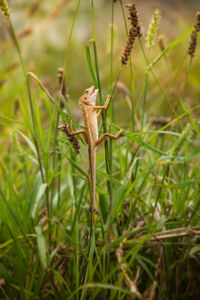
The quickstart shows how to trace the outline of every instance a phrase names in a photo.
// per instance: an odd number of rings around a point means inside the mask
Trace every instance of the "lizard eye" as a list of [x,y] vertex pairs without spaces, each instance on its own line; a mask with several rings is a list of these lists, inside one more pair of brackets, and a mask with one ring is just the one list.
[[85,91],[86,95],[89,91],[87,90]]

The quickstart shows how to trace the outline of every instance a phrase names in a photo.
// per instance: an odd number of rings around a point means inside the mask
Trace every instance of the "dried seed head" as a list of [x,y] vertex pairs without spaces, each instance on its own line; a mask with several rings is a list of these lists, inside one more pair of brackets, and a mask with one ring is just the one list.
[[191,57],[192,59],[195,55],[197,44],[197,36],[199,31],[200,33],[200,11],[198,11],[196,15],[196,22],[194,26],[194,30],[192,32],[190,36],[190,42],[189,46],[188,53]]
[[159,10],[157,8],[154,12],[153,17],[149,25],[149,26],[146,38],[146,47],[149,48],[153,45],[154,45],[156,38],[158,30],[158,26],[160,21],[161,15]]
[[137,35],[137,29],[135,27],[131,25],[130,29],[129,30],[128,37],[125,48],[123,54],[121,58],[121,63],[125,65],[126,65],[130,57],[134,42]]
[[163,35],[158,36],[158,37],[157,41],[158,39],[158,44],[161,51],[164,51],[165,49],[164,39]]
[[[197,132],[195,128],[193,126],[193,129],[192,127],[188,137],[190,139],[195,141],[193,142],[195,142],[197,134]],[[200,130],[200,119],[199,118],[195,120],[196,125],[199,130]]]
[[[64,98],[68,101],[67,86],[65,81],[64,70],[63,68],[58,68],[57,74],[60,90],[61,88],[61,93]],[[62,108],[64,108],[63,102],[61,105]]]
[[121,63],[125,65],[126,65],[130,57],[134,42],[136,37],[140,37],[142,36],[141,31],[141,27],[137,10],[135,4],[128,4],[127,6],[129,10],[129,15],[128,19],[131,20],[131,26],[129,30],[128,37],[124,51],[122,56],[121,57]]
[[117,89],[120,93],[121,91],[121,94],[125,97],[129,95],[128,89],[127,88],[123,82],[119,81],[117,81],[116,86]]
[[142,36],[141,29],[141,25],[139,19],[139,15],[137,11],[136,6],[135,4],[127,4],[127,6],[129,10],[129,15],[128,19],[131,20],[131,25],[137,29],[136,32],[137,32],[137,36],[140,37]]
[[196,21],[195,28],[198,33],[200,30],[200,12],[199,10],[196,14]]
[[188,51],[188,53],[191,57],[192,59],[195,55],[197,44],[197,32],[195,29],[191,34],[190,39],[190,43]]
[[57,128],[61,131],[65,132],[65,133],[67,137],[67,138],[72,145],[72,147],[78,155],[80,152],[79,153],[80,148],[79,142],[77,138],[77,137],[74,136],[70,134],[69,130],[69,126],[71,126],[66,124],[67,123],[63,123]]
[[0,8],[5,18],[8,18],[10,16],[9,7],[7,1],[8,0],[0,0]]

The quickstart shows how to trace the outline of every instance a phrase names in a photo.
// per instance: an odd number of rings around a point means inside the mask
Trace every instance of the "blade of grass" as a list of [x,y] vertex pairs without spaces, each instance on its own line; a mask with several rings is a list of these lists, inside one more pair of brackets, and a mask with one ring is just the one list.
[[166,49],[161,52],[159,56],[156,57],[152,63],[148,64],[147,68],[146,69],[147,72],[151,70],[160,60],[163,57],[171,50],[181,42],[187,37],[189,36],[194,29],[194,27],[191,28],[177,39],[170,44]]
[[89,68],[92,78],[95,83],[96,86],[98,86],[98,84],[95,73],[92,62],[90,51],[89,45],[88,43],[85,45],[86,49],[86,55]]

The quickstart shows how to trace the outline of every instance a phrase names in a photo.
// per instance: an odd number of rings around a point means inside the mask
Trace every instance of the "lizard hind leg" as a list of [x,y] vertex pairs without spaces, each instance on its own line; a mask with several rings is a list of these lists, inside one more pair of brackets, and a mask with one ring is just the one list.
[[97,147],[104,141],[106,137],[108,137],[112,139],[118,139],[122,133],[123,131],[124,130],[120,130],[116,135],[108,134],[110,133],[105,133],[96,141],[95,146]]

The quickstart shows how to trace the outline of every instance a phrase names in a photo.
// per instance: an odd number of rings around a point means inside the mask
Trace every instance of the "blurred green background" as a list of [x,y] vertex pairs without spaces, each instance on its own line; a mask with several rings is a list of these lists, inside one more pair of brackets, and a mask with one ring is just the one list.
[[[11,8],[11,19],[19,39],[21,50],[28,70],[36,74],[54,97],[58,97],[57,69],[64,66],[66,47],[72,21],[77,1],[73,0],[62,0],[58,1],[46,0],[41,1],[37,0],[29,1],[20,0],[16,1],[9,1]],[[78,104],[78,100],[84,89],[93,84],[87,63],[85,49],[85,44],[93,37],[93,33],[90,0],[82,0],[78,11],[65,70],[70,104],[77,119],[81,117]],[[181,0],[173,1],[137,1],[136,2],[142,25],[143,35],[145,36],[154,10],[158,7],[162,15],[159,32],[163,35],[166,46],[194,25],[195,19],[195,13],[199,8],[199,1],[185,1]],[[1,113],[9,117],[20,118],[17,100],[19,94],[23,93],[24,81],[18,58],[1,14],[0,19],[0,55],[1,59],[0,70],[0,96]],[[109,89],[110,61],[111,0],[95,0],[95,19],[97,44],[101,81],[105,97]],[[184,74],[187,69],[189,58],[183,61],[188,49],[189,37],[168,54],[166,65],[163,61],[153,69],[164,91],[177,69],[181,65],[181,70],[169,92],[170,101],[176,106],[176,96],[184,79]],[[119,1],[115,2],[114,29],[114,77],[120,68],[120,59],[126,40],[126,33]],[[134,76],[134,92],[138,115],[140,119],[140,97],[144,81],[146,64],[138,41],[136,41],[132,56]],[[199,71],[200,63],[198,58],[200,53],[199,46],[191,69],[186,96],[188,106],[197,104],[200,98],[199,85]],[[129,108],[122,95],[116,91],[114,99],[117,112],[117,120],[124,128],[130,122],[131,114]],[[149,83],[147,98],[147,120],[152,116],[162,96],[152,77]],[[131,84],[129,77],[129,67],[124,67],[120,80],[130,89]],[[150,62],[161,52],[157,44],[149,51],[149,60]],[[171,110],[165,102],[159,112],[160,116],[170,116]],[[124,5],[132,1],[122,1]],[[42,99],[38,99],[40,104],[42,109]],[[34,83],[32,89],[38,90]],[[142,43],[146,44],[143,36]],[[3,131],[8,133],[9,129]]]

